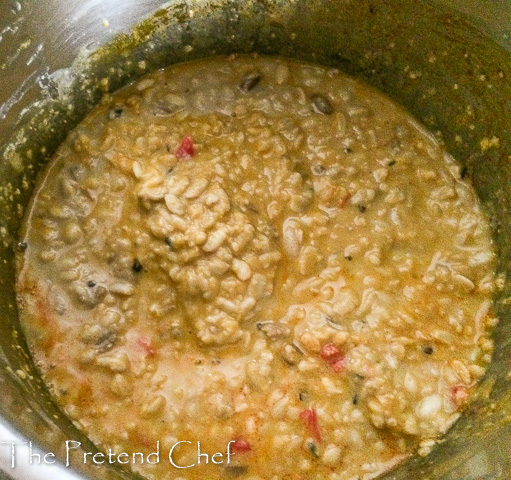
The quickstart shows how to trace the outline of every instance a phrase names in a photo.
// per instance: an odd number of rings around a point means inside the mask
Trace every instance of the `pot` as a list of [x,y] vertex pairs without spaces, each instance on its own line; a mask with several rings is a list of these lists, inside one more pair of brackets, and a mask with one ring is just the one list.
[[[83,453],[96,450],[53,402],[31,360],[18,320],[14,287],[14,252],[18,247],[18,230],[39,173],[67,133],[86,115],[105,93],[111,92],[146,73],[169,64],[217,54],[248,52],[285,56],[336,67],[380,89],[411,112],[445,143],[447,150],[464,165],[464,172],[471,178],[492,226],[498,257],[498,272],[502,288],[495,297],[495,310],[501,321],[494,331],[495,357],[470,406],[442,442],[428,457],[414,457],[383,477],[387,479],[511,479],[511,282],[507,281],[511,273],[511,134],[511,40],[506,29],[511,22],[511,3],[476,0],[358,0],[216,0],[189,2],[176,0],[163,4],[158,0],[17,1],[3,1],[0,5],[0,300],[0,433],[0,452],[5,478],[43,478],[49,470],[51,478],[75,479],[82,475],[91,478],[125,479],[137,477],[116,467],[83,465],[65,466],[65,441],[80,441]],[[28,471],[10,468],[10,443],[20,437],[37,445],[42,452],[54,452],[62,463]]]

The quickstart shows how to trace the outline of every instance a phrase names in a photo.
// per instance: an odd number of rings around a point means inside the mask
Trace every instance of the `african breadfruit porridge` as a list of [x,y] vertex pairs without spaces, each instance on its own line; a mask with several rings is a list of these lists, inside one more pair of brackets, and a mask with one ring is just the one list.
[[[496,321],[491,312],[494,258],[489,229],[471,185],[462,176],[459,165],[408,114],[380,94],[332,69],[275,58],[241,56],[215,58],[174,66],[155,73],[107,98],[72,132],[57,153],[38,188],[26,219],[25,251],[19,255],[18,293],[23,326],[35,361],[60,407],[104,451],[141,453],[129,465],[150,479],[351,480],[373,478],[414,452],[425,455],[458,418],[491,357],[492,345],[488,330]],[[161,460],[153,464],[138,460],[159,445]],[[197,444],[209,457],[198,457]]]

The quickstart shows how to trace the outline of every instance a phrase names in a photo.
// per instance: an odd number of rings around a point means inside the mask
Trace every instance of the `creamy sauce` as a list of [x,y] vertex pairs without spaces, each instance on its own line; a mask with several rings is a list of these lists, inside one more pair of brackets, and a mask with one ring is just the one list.
[[[380,94],[334,70],[281,59],[241,56],[177,65],[151,75],[108,98],[65,140],[37,191],[26,221],[26,251],[20,256],[18,286],[22,321],[33,355],[55,397],[70,418],[105,451],[152,453],[158,441],[163,455],[158,464],[134,462],[130,466],[147,477],[161,479],[372,479],[415,451],[423,455],[458,418],[492,353],[488,330],[496,321],[490,313],[494,258],[488,226],[471,185],[463,179],[458,165],[409,115]],[[165,455],[180,440],[200,442],[202,452],[223,452],[222,463],[197,464],[197,448],[184,443],[174,450],[173,462],[188,469],[171,466]],[[233,455],[227,465],[226,446],[232,440]]]

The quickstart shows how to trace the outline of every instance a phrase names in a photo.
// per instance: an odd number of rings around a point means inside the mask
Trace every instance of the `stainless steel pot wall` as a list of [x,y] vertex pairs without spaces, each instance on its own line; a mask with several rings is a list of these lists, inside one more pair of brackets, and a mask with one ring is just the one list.
[[[419,0],[248,0],[172,1],[162,6],[159,0],[18,1],[0,0],[0,400],[1,423],[40,445],[43,451],[61,451],[67,439],[80,440],[86,452],[94,449],[54,405],[31,362],[17,319],[13,259],[20,222],[39,171],[71,128],[92,108],[102,95],[151,70],[180,61],[222,53],[255,51],[292,57],[334,66],[365,80],[400,102],[429,128],[443,138],[449,151],[464,164],[491,220],[499,256],[499,274],[511,274],[511,133],[511,42],[505,29],[511,24],[511,3],[480,0],[423,1]],[[496,356],[471,406],[442,443],[426,458],[415,457],[384,477],[388,479],[511,479],[511,283],[506,283],[496,299],[496,309],[501,321],[495,332]],[[83,473],[93,478],[134,478],[130,473],[111,468],[83,466]],[[72,479],[75,475],[63,466],[54,468],[67,472]]]

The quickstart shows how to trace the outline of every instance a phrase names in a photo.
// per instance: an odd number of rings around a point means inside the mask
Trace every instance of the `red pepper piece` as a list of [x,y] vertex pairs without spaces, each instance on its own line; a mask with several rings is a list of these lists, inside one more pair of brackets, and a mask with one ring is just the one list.
[[151,357],[155,355],[156,351],[151,340],[147,337],[143,336],[139,336],[137,339],[137,343],[144,351],[149,357]]
[[344,354],[339,350],[339,348],[332,343],[328,343],[322,347],[320,352],[320,356],[335,373],[340,373],[346,369],[346,358]]
[[313,438],[318,442],[321,442],[321,434],[318,423],[317,414],[315,410],[311,408],[304,410],[300,413],[299,418],[304,421],[304,422]]
[[460,386],[455,386],[451,388],[451,400],[457,408],[464,406],[468,401],[468,397],[469,397],[467,388],[465,386],[459,385]]
[[175,155],[179,158],[190,158],[194,156],[195,152],[193,141],[191,137],[189,136],[185,136],[182,140],[180,145],[175,152]]
[[328,343],[323,346],[320,352],[320,355],[322,359],[328,362],[335,360],[341,355],[341,353],[337,346],[336,346],[332,343]]
[[345,208],[343,207],[347,206],[353,195],[350,193],[348,193],[340,200],[339,205],[340,208]]
[[338,373],[343,372],[346,368],[346,358],[342,357],[331,363],[329,363],[330,368],[336,373]]
[[243,439],[236,439],[232,445],[232,451],[236,453],[244,453],[250,451],[251,449],[249,442]]

